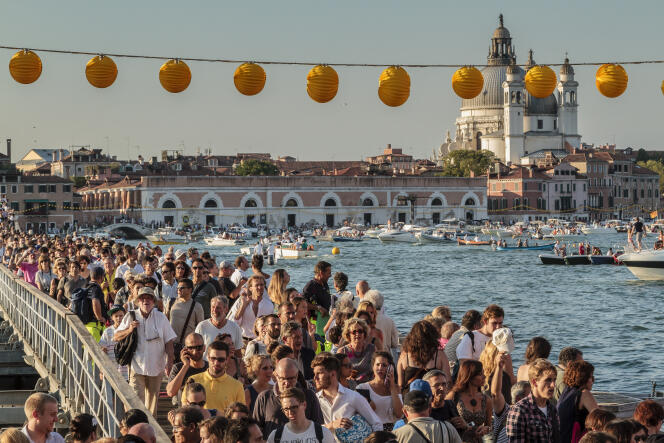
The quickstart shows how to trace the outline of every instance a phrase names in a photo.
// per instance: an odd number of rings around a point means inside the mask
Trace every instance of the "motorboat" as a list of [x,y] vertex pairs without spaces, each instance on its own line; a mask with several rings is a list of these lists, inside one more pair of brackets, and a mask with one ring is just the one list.
[[246,240],[237,237],[233,238],[233,237],[227,234],[219,234],[212,237],[206,237],[202,240],[209,246],[235,246],[244,244]]
[[417,242],[417,238],[415,236],[412,232],[397,230],[391,229],[393,230],[388,230],[378,235],[378,239],[382,242],[398,242],[413,243]]
[[169,245],[184,244],[188,242],[188,238],[186,234],[177,232],[170,228],[161,228],[156,231],[152,234],[146,236],[147,240],[156,245]]
[[298,259],[308,257],[315,257],[315,251],[311,248],[303,249],[299,249],[293,244],[283,244],[275,247],[275,259]]
[[441,230],[437,230],[429,229],[415,234],[421,243],[454,243],[455,241],[452,236],[449,232],[445,232]]
[[542,263],[542,264],[561,265],[566,265],[565,261],[563,256],[558,255],[554,254],[540,254],[539,257]]
[[611,264],[616,264],[616,261],[613,255],[591,255],[590,258],[592,265]]
[[590,256],[586,255],[569,255],[564,257],[565,264],[570,265],[587,265],[591,264]]
[[497,246],[496,249],[498,251],[521,250],[548,250],[550,251],[554,249],[556,243],[552,243],[548,244],[541,245],[521,246],[507,246],[503,247],[501,246]]
[[359,236],[333,236],[332,239],[335,242],[360,242],[364,239],[363,238]]
[[642,280],[664,280],[664,249],[657,250],[649,250],[638,252],[627,253],[620,256],[618,260],[627,266],[628,269],[638,278]]
[[458,245],[471,246],[488,246],[492,244],[492,242],[490,241],[470,240],[466,240],[461,238],[457,238],[457,241]]
[[365,237],[374,238],[378,238],[378,235],[386,231],[384,230],[386,229],[379,228],[375,228],[377,229],[369,229],[363,232]]

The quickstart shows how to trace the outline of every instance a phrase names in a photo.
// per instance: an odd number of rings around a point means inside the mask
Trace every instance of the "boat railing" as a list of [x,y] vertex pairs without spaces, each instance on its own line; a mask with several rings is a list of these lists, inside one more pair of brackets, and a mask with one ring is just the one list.
[[120,421],[127,409],[138,409],[145,412],[155,430],[157,442],[171,440],[142,403],[134,391],[119,373],[117,363],[110,360],[76,315],[42,292],[14,276],[5,266],[0,266],[0,307],[5,321],[9,322],[17,337],[22,343],[27,362],[35,367],[45,383],[44,387],[58,396],[60,405],[71,417],[84,411],[95,417],[104,436],[119,437]]

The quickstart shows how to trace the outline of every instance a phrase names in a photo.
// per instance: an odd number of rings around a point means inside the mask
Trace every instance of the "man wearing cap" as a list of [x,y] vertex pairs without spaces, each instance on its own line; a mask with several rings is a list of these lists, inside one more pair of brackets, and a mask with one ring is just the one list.
[[165,371],[169,373],[174,363],[173,345],[176,335],[165,315],[161,312],[154,308],[156,300],[154,292],[151,288],[144,287],[139,290],[137,300],[139,309],[134,310],[135,321],[130,315],[126,315],[112,338],[116,341],[120,341],[136,330],[138,331],[137,347],[130,365],[130,375],[129,382],[151,413],[156,416],[158,395],[160,386]]
[[410,391],[404,398],[404,406],[403,410],[408,422],[405,426],[401,427],[394,432],[398,443],[430,443],[434,442],[451,443],[461,443],[462,441],[456,429],[449,423],[436,420],[430,417],[431,408],[430,397],[421,391]]

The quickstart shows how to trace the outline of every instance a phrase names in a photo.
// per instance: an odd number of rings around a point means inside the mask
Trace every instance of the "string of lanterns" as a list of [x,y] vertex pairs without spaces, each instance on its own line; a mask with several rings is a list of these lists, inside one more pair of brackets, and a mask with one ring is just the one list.
[[[379,78],[378,95],[381,101],[388,106],[395,107],[403,105],[410,96],[410,77],[403,66],[390,66],[383,70]],[[313,67],[307,75],[307,92],[311,99],[319,103],[327,103],[336,97],[339,84],[338,74],[330,64],[320,64]],[[471,99],[479,95],[483,89],[484,81],[481,71],[472,66],[440,65],[405,65],[412,67],[458,67],[452,77],[452,88],[457,95],[464,99]],[[42,71],[42,63],[40,57],[33,51],[23,48],[13,55],[9,63],[9,71],[14,80],[22,84],[30,84],[39,79]],[[610,98],[616,98],[625,92],[628,82],[628,74],[621,64],[606,63],[600,66],[596,73],[596,87],[601,94]],[[189,67],[183,59],[170,59],[163,64],[159,71],[159,80],[163,88],[170,93],[179,93],[185,91],[191,82],[192,75]],[[266,81],[266,73],[258,63],[248,62],[239,65],[234,74],[234,83],[237,90],[243,95],[252,96],[260,93],[264,88]],[[97,55],[87,62],[85,72],[88,83],[97,88],[106,88],[112,85],[117,78],[118,70],[114,61],[108,55]],[[526,90],[534,97],[545,98],[553,93],[557,84],[556,73],[547,65],[537,65],[529,68],[524,78]],[[78,54],[90,54],[75,51],[41,50],[47,52]],[[150,56],[134,56],[117,54],[114,56],[137,58],[159,58]],[[292,64],[303,65],[307,63],[283,62],[262,62],[269,64]],[[622,62],[626,64],[658,63],[662,61],[642,61],[640,62]],[[336,64],[344,66],[378,66],[367,64]],[[198,61],[214,61],[230,63],[226,60],[188,59]],[[575,65],[592,65],[595,63],[575,63]],[[1,45],[0,48],[15,49]],[[664,95],[664,80],[661,87]]]

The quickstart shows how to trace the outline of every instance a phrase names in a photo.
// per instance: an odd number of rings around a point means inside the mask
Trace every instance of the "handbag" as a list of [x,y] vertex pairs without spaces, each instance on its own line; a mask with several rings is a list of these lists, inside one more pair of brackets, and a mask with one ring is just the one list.
[[349,418],[353,424],[349,429],[341,428],[335,429],[335,434],[338,441],[342,443],[351,443],[362,442],[373,432],[372,428],[364,417],[358,414],[355,414]]
[[[121,366],[125,366],[131,363],[132,359],[137,347],[138,339],[138,332],[135,328],[130,334],[115,344],[114,352],[117,363]],[[131,322],[136,320],[135,314],[134,310],[129,312]]]

